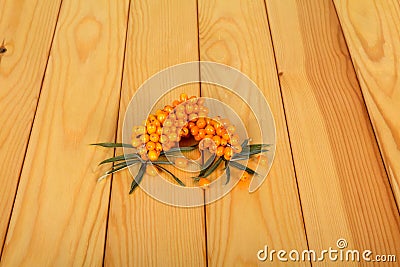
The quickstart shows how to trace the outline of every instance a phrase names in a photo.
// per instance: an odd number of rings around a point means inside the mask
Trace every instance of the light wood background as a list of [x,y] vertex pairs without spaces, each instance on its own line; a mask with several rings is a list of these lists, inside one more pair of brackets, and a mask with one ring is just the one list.
[[[371,250],[374,254],[395,254],[400,261],[400,33],[400,5],[397,0],[375,1],[266,0],[232,1],[203,0],[143,1],[68,0],[46,1],[0,0],[0,47],[6,48],[0,54],[0,210],[0,266],[236,266],[277,265],[281,262],[257,261],[257,251],[268,245],[270,249],[298,250],[335,248],[338,238],[346,238],[348,249]],[[132,195],[127,194],[132,177],[127,170],[101,182],[95,182],[108,166],[98,167],[98,161],[121,152],[87,146],[94,142],[120,141],[125,110],[138,87],[152,75],[169,66],[197,60],[220,62],[239,69],[256,83],[268,101],[275,118],[277,141],[276,157],[268,178],[258,191],[250,195],[244,185],[238,186],[226,196],[213,204],[195,208],[178,208],[160,203],[139,189]],[[163,101],[170,102],[183,91],[191,95],[212,96],[236,108],[242,118],[247,118],[249,109],[238,104],[233,95],[213,85],[193,84],[171,91]],[[341,264],[326,261],[322,262],[297,262],[300,266]],[[365,265],[353,262],[345,265]],[[397,262],[384,265],[397,266]]]

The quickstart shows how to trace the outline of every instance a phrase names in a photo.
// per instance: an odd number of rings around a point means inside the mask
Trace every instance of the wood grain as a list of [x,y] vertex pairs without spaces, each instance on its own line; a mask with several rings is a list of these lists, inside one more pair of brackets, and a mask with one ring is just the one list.
[[119,98],[128,7],[128,1],[88,1],[64,0],[63,3],[40,99],[23,169],[0,266],[98,266],[102,264],[109,193],[109,183],[96,184],[96,178],[99,174],[96,164],[102,159],[113,154],[110,150],[98,150],[87,145],[98,140],[113,140],[115,133]]
[[376,253],[396,253],[400,245],[400,222],[397,208],[387,178],[368,116],[332,2],[318,0],[303,2],[291,0],[284,1],[267,1],[267,5],[278,68],[281,73],[280,79],[299,186],[308,240],[310,248],[322,250],[328,247],[336,247],[336,242],[340,237],[347,240],[349,249],[368,249]]
[[0,209],[2,213],[0,220],[0,244],[3,245],[12,208],[20,173],[22,166],[38,98],[54,31],[60,6],[60,1],[7,1],[0,1],[0,46],[4,46],[6,51],[0,54],[0,124],[3,128],[0,132]]
[[[127,195],[133,177],[127,171],[115,175],[113,179],[106,248],[105,266],[205,266],[205,245],[204,212],[203,207],[195,208],[180,208],[167,205],[160,202],[148,195],[139,187],[132,195]],[[179,0],[169,1],[142,1],[136,0],[131,3],[128,37],[119,122],[118,139],[122,134],[122,123],[130,100],[141,84],[151,76],[167,67],[184,62],[198,60],[196,1]],[[175,90],[166,95],[162,100],[164,105],[171,102],[178,97],[180,92],[184,91],[191,95],[199,95],[199,85],[193,84]],[[155,88],[147,93],[161,96],[159,92],[166,88]],[[149,107],[138,106],[137,109],[148,109]],[[157,177],[143,177],[147,179]]]
[[[200,0],[199,7],[200,56],[203,60],[219,62],[237,68],[250,77],[260,88],[270,104],[276,122],[277,146],[276,157],[270,173],[267,179],[257,192],[249,194],[247,186],[240,184],[229,194],[222,199],[208,206],[206,215],[207,219],[208,260],[210,266],[252,266],[260,264],[257,258],[257,252],[266,245],[271,249],[296,249],[300,251],[307,248],[307,246],[295,177],[277,76],[264,3],[260,1],[206,1]],[[248,115],[250,111],[226,90],[212,86],[203,83],[201,89],[202,96],[210,96],[221,100],[225,103],[234,108],[246,123],[248,129],[253,129],[254,123]],[[272,265],[280,265],[275,260]],[[257,132],[249,130],[252,135]],[[310,264],[305,262],[305,266]]]
[[400,6],[399,1],[371,1],[367,2],[361,1],[334,1],[344,34],[362,91],[378,141],[384,161],[398,205],[400,204]]

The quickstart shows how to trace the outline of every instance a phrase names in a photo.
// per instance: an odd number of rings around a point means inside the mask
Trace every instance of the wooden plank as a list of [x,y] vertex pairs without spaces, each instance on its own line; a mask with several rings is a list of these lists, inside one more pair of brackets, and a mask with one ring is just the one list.
[[97,184],[98,169],[95,167],[100,160],[113,154],[110,150],[97,150],[87,145],[98,140],[113,140],[115,134],[120,88],[128,8],[128,1],[90,1],[64,0],[63,3],[52,49],[29,145],[8,233],[1,261],[2,266],[97,266],[102,265],[109,194],[109,183]]
[[[266,181],[255,193],[249,194],[248,189],[248,183],[240,183],[230,193],[220,200],[208,206],[206,214],[207,222],[208,260],[210,266],[219,266],[258,265],[257,252],[266,245],[271,249],[297,249],[301,251],[307,247],[294,171],[280,92],[265,8],[263,1],[206,1],[200,0],[199,7],[200,59],[218,62],[237,68],[250,77],[260,88],[270,104],[276,123],[277,146],[276,157],[270,173]],[[201,91],[202,95],[217,98],[235,109],[256,142],[258,137],[254,135],[255,122],[249,117],[250,111],[233,94],[214,86],[202,83]],[[280,264],[276,261],[272,261],[273,266]],[[301,263],[306,266],[310,263]]]
[[[138,188],[132,195],[128,195],[129,188],[133,177],[127,172],[116,173],[113,179],[110,211],[107,236],[105,266],[205,266],[205,245],[204,212],[203,207],[193,208],[180,208],[167,205],[154,199]],[[154,0],[145,2],[137,0],[131,3],[127,48],[121,103],[118,139],[122,134],[122,124],[128,104],[135,92],[144,81],[154,74],[167,67],[184,62],[198,60],[196,1],[177,0],[171,1],[160,1]],[[170,103],[179,96],[179,92],[185,91],[190,95],[199,95],[199,85],[194,84],[178,88],[167,95],[161,101],[163,105]],[[148,94],[160,94],[160,88],[155,88]],[[143,177],[147,179],[154,177]]]
[[0,135],[0,142],[1,146],[0,153],[0,209],[2,213],[0,220],[0,244],[3,245],[9,221],[20,173],[22,166],[31,128],[43,77],[60,6],[60,1],[0,1],[0,45],[5,48],[2,54],[0,51],[0,108],[1,112],[0,121],[2,128]]
[[318,0],[303,2],[286,0],[282,1],[266,1],[276,55],[282,90],[303,210],[309,245],[311,249],[321,250],[330,247],[336,248],[336,242],[340,237],[347,240],[349,249],[370,250],[377,254],[394,254],[400,246],[399,216],[378,149],[368,116],[334,8],[331,2]]
[[400,204],[400,114],[400,80],[399,76],[400,70],[400,6],[398,0],[390,1],[334,1],[354,66],[378,141],[384,161],[398,205]]

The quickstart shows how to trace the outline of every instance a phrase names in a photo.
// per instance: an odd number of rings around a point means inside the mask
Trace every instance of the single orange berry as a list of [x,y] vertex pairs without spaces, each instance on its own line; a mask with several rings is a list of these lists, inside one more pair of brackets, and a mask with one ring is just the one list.
[[158,128],[157,126],[156,134],[160,136],[161,136],[163,132],[163,129],[160,125]]
[[154,161],[156,161],[158,158],[158,154],[155,150],[151,150],[148,152],[148,156],[149,160]]
[[200,129],[198,135],[201,139],[205,138],[206,134],[206,133],[205,129]]
[[215,134],[215,130],[213,126],[209,125],[208,124],[205,128],[206,133],[209,135],[213,135]]
[[205,119],[201,118],[197,120],[196,125],[201,129],[205,128],[206,127],[206,123]]
[[194,136],[197,136],[199,132],[199,127],[197,125],[193,126],[190,130],[191,130],[191,134]]
[[189,129],[185,127],[183,127],[180,131],[180,135],[184,137],[190,136],[189,135]]
[[188,114],[189,114],[193,113],[193,109],[194,109],[192,104],[188,104],[190,103],[186,104],[185,108],[185,112]]
[[155,143],[159,141],[159,135],[155,133],[151,133],[153,134],[150,134],[150,140]]
[[142,143],[147,143],[150,139],[148,134],[144,134],[139,137],[139,138]]
[[212,139],[217,147],[218,146],[219,146],[221,142],[221,138],[218,136],[213,136]]
[[155,124],[151,123],[148,125],[147,126],[147,133],[150,134],[155,133],[157,130],[157,126]]
[[200,186],[204,187],[209,185],[210,184],[210,180],[206,178],[200,178],[198,184]]
[[201,141],[203,139],[198,135],[194,135],[194,139],[197,141]]
[[187,126],[191,131],[192,127],[196,125],[194,122],[190,121]]
[[225,147],[224,152],[224,157],[226,160],[230,160],[233,154],[233,151],[231,147]]
[[188,99],[188,95],[186,93],[182,93],[181,95],[180,93],[180,101],[183,102],[187,101]]
[[221,146],[218,146],[216,151],[216,155],[219,157],[222,157],[224,154],[225,147]]
[[228,142],[226,139],[221,138],[220,145],[222,146],[226,146]]
[[224,129],[221,127],[217,128],[214,128],[217,130],[215,130],[217,135],[220,136],[222,136],[224,132]]
[[135,138],[133,139],[132,140],[132,146],[136,148],[137,147],[141,144],[141,143],[140,139],[136,138]]
[[150,151],[153,150],[155,150],[155,146],[156,146],[154,142],[150,141],[146,143],[146,149]]
[[164,123],[167,117],[167,114],[163,112],[162,112],[157,115],[157,119],[160,123]]
[[162,145],[161,143],[157,142],[155,148],[155,150],[159,152],[163,150]]
[[168,105],[164,107],[164,111],[168,113],[170,113],[173,109],[173,107],[169,105]]
[[228,141],[230,140],[230,136],[228,132],[224,132],[226,133],[223,133],[222,138]]

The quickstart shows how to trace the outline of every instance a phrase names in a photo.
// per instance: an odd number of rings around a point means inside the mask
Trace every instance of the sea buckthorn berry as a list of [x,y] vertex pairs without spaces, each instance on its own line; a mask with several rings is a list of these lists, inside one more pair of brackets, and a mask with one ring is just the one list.
[[147,125],[147,133],[150,134],[155,133],[157,129],[157,126],[156,125],[151,123],[152,124]]
[[173,121],[169,118],[165,120],[163,126],[166,127],[171,127],[173,125]]
[[168,135],[168,139],[173,142],[177,141],[177,137],[178,137],[176,132],[172,132]]
[[229,142],[225,139],[221,138],[220,145],[225,147],[227,144]]
[[183,127],[180,131],[180,135],[184,137],[190,136],[189,135],[189,129],[185,127]]
[[201,118],[197,120],[196,125],[201,129],[205,128],[206,127],[206,123],[205,119]]
[[209,134],[208,135],[206,130],[206,134],[204,138],[208,140],[209,143],[213,143],[212,142],[213,135]]
[[146,133],[146,129],[145,126],[138,126],[137,130],[136,131],[137,136],[138,135],[142,135]]
[[197,136],[199,132],[199,127],[197,125],[193,126],[190,130],[191,130],[191,134],[194,136]]
[[218,136],[213,136],[212,139],[217,147],[218,146],[220,145],[221,138]]
[[226,129],[228,133],[232,135],[233,134],[236,132],[236,127],[232,125],[229,125]]
[[156,134],[160,136],[161,136],[163,132],[163,129],[160,125],[158,128],[157,126]]
[[145,154],[141,154],[141,159],[145,161],[147,161],[149,159],[147,153],[143,153]]
[[202,139],[206,136],[206,132],[205,129],[199,129],[199,131],[198,136]]
[[178,121],[178,127],[182,127],[186,125],[186,120],[180,119]]
[[236,135],[232,135],[230,141],[230,143],[234,146],[239,145],[240,141],[239,136],[235,134]]
[[155,176],[159,173],[158,172],[157,168],[152,165],[147,165],[146,170],[146,174],[150,175],[151,176]]
[[206,150],[204,149],[208,148],[207,144],[204,139],[200,141],[198,145],[200,151],[201,150]]
[[148,116],[148,120],[151,124],[152,123],[156,120],[157,120],[156,116],[152,114]]
[[170,113],[173,109],[173,107],[169,105],[168,105],[164,107],[164,111],[168,113]]
[[168,119],[170,119],[173,123],[177,118],[175,113],[174,113],[172,113],[168,115]]
[[200,178],[198,184],[200,186],[204,187],[209,185],[210,184],[210,180],[206,178]]
[[225,147],[224,152],[224,157],[226,160],[230,160],[233,154],[233,151],[231,147]]
[[194,135],[194,139],[197,141],[199,141],[203,139],[198,135]]
[[200,110],[199,111],[199,107],[196,103],[194,106],[193,104],[193,111],[194,113],[198,113]]
[[181,95],[180,93],[180,101],[183,102],[187,101],[188,99],[188,95],[186,93],[182,93]]
[[198,115],[195,113],[193,113],[188,116],[188,120],[193,122],[197,121]]
[[151,141],[150,141],[146,143],[146,149],[150,151],[153,150],[155,150],[155,143]]
[[175,108],[176,113],[180,112],[185,113],[185,105],[183,104],[180,105]]
[[134,138],[133,140],[132,138],[132,146],[136,148],[137,147],[141,144],[141,142],[138,138]]
[[222,136],[222,138],[228,141],[230,140],[230,136],[229,133],[228,133],[225,131]]
[[215,134],[215,130],[213,126],[209,125],[208,124],[205,128],[206,133],[209,135],[213,135]]
[[189,130],[193,128],[192,127],[196,125],[194,122],[190,121],[187,126],[188,129],[189,127]]
[[158,159],[158,155],[156,151],[154,150],[150,150],[148,153],[148,159],[152,161],[156,161]]
[[160,123],[164,123],[167,117],[167,114],[164,112],[162,112],[157,115],[157,119]]
[[189,101],[189,103],[194,104],[196,104],[198,99],[197,98],[196,96],[192,96],[188,99]]
[[177,100],[174,100],[172,104],[172,105],[174,108],[180,104],[181,103]]
[[175,161],[175,165],[180,168],[184,168],[187,167],[188,163],[188,160],[185,158],[177,158]]
[[215,128],[216,133],[218,136],[222,136],[224,132],[224,130],[221,126],[220,128]]
[[147,152],[147,150],[145,146],[139,146],[137,151],[140,155],[148,153]]
[[188,104],[190,103],[186,104],[185,108],[185,112],[188,114],[189,114],[193,113],[193,109],[194,109],[192,104]]
[[154,133],[150,135],[150,140],[155,143],[159,141],[159,135],[155,133]]
[[161,150],[162,152],[162,144],[158,142],[156,144],[155,150],[160,152]]
[[156,116],[159,116],[157,115],[163,112],[161,109],[157,109],[155,113]]
[[222,157],[223,156],[225,151],[225,147],[221,146],[219,146],[218,148],[217,146],[217,151],[215,153],[218,157]]
[[142,143],[147,143],[150,139],[148,134],[144,134],[139,137],[139,138]]
[[217,147],[213,142],[209,147],[208,150],[209,148],[210,153],[214,154],[215,152],[216,154],[217,149],[218,145]]

